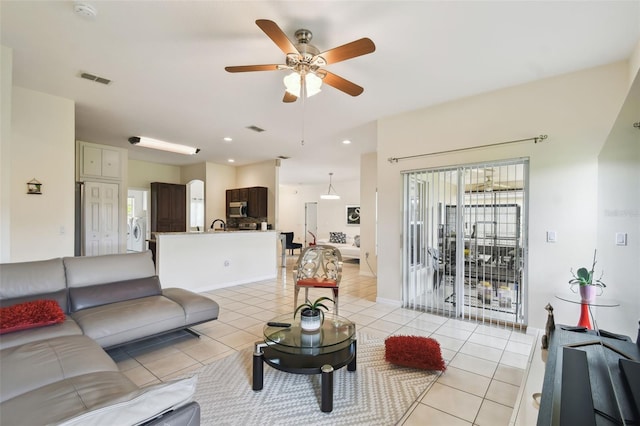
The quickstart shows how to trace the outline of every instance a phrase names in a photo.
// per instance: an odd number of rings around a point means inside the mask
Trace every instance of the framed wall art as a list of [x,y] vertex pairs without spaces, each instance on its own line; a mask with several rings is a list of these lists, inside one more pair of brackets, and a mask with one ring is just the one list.
[[347,205],[346,208],[346,224],[349,225],[360,225],[360,206],[351,205]]

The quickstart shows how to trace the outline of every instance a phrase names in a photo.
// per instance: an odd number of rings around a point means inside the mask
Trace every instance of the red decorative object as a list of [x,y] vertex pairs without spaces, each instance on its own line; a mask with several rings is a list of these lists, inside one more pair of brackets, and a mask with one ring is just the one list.
[[316,238],[315,234],[314,234],[310,231],[307,232],[313,237],[313,241],[309,243],[309,246],[315,246],[316,244]]
[[581,308],[579,321],[577,325],[581,327],[584,327],[588,329],[593,329],[592,324],[591,326],[589,307],[588,303],[582,302],[581,304]]
[[402,366],[430,370],[444,371],[446,366],[441,354],[441,350],[438,342],[434,339],[420,336],[390,336],[385,341],[385,360],[390,363]]
[[7,307],[0,308],[0,334],[2,334],[38,327],[59,323],[65,321],[65,314],[55,300],[37,300],[35,301],[27,302]]

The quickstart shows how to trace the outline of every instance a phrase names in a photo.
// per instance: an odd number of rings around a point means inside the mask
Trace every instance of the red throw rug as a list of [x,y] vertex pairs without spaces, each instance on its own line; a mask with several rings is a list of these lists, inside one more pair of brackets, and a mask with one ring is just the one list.
[[443,371],[447,368],[442,357],[439,343],[435,339],[419,336],[390,336],[385,341],[385,360],[396,365],[421,369]]
[[65,321],[65,314],[55,300],[37,300],[35,301],[27,302],[7,307],[0,308],[0,334],[59,323]]

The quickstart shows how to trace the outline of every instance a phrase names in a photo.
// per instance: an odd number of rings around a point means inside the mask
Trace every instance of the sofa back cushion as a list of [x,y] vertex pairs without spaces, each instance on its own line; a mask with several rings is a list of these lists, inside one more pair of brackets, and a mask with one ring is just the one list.
[[150,296],[154,296],[163,294],[158,276],[149,277],[101,284],[79,287],[71,287],[69,290],[70,308],[71,312],[75,312],[84,309],[122,301]]
[[65,257],[63,260],[66,273],[66,280],[68,288],[91,286],[95,285],[150,277],[155,275],[155,267],[151,257],[151,251],[146,252],[80,257]]
[[56,301],[64,312],[68,312],[67,295],[64,266],[61,257],[49,260],[11,263],[0,264],[0,306],[10,306],[20,303],[42,299],[51,299]]

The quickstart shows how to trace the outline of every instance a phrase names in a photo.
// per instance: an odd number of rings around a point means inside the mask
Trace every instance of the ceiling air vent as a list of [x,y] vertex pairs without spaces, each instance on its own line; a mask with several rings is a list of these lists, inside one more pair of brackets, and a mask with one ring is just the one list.
[[254,125],[251,125],[246,128],[259,133],[261,132],[264,132],[265,130]]
[[81,73],[81,78],[85,79],[99,83],[107,85],[111,83],[111,80],[101,77],[97,76],[87,73]]

